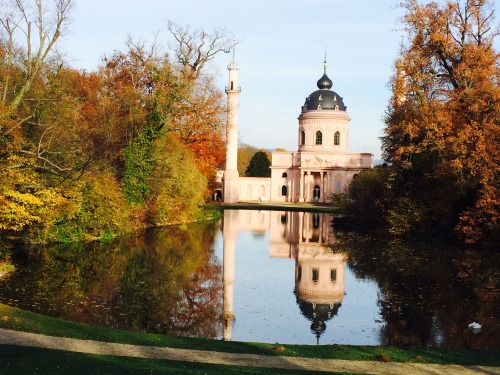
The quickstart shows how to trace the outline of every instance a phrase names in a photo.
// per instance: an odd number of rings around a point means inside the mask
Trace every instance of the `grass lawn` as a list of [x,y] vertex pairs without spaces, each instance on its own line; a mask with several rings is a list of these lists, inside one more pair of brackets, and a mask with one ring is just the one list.
[[[0,304],[0,328],[44,334],[51,336],[57,336],[129,344],[237,353],[262,354],[267,355],[352,360],[367,360],[375,361],[382,357],[386,360],[397,362],[410,362],[467,365],[500,366],[500,351],[494,350],[445,349],[427,348],[407,348],[341,345],[321,345],[317,346],[234,342],[227,342],[218,340],[176,337],[112,329],[81,324],[67,321],[42,315]],[[83,361],[87,357],[96,358],[96,362],[108,363],[113,361],[108,357],[91,356],[75,354],[75,358],[68,354],[68,358],[74,358],[75,362]],[[33,353],[33,361],[43,361],[44,354],[38,354],[42,349],[29,349],[22,348],[22,353]],[[6,358],[15,354],[15,350],[4,345],[0,354],[0,358]],[[52,351],[56,362],[58,357],[63,357],[68,353]],[[143,360],[129,359],[133,362],[142,363]],[[190,372],[185,373],[198,373],[199,367]],[[190,368],[197,365],[189,364]],[[122,358],[116,362],[123,362]]]

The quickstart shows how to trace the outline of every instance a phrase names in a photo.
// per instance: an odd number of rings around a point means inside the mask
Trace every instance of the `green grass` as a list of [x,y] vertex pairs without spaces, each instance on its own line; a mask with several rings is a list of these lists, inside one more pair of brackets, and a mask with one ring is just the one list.
[[232,342],[207,339],[176,337],[112,329],[81,324],[67,321],[42,315],[0,304],[0,328],[45,334],[52,336],[58,336],[128,344],[143,345],[201,350],[238,353],[260,354],[278,356],[304,357],[330,359],[355,360],[377,360],[377,356],[384,355],[394,362],[410,362],[467,365],[500,366],[500,352],[495,350],[448,349],[428,348],[408,348],[361,346],[339,345],[297,345]]
[[[186,374],[276,374],[279,370],[275,369],[240,366],[232,366],[164,360],[95,355],[37,348],[22,348],[6,345],[0,347],[0,369],[0,373],[22,375],[26,374],[49,375],[65,374],[80,375],[86,375],[90,373],[114,375],[121,375]],[[316,373],[311,371],[291,370],[285,370],[288,375],[308,375]],[[325,374],[347,374],[345,373],[325,372]]]

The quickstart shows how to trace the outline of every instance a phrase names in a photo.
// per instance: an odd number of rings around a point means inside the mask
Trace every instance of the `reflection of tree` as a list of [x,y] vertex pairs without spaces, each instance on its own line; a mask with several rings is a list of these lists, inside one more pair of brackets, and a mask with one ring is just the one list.
[[57,246],[27,253],[25,261],[9,279],[0,281],[0,300],[27,309],[76,321],[119,328],[178,335],[196,335],[202,337],[220,337],[221,328],[219,323],[222,312],[222,270],[213,253],[213,245],[216,228],[214,224],[195,224],[185,228],[173,227],[138,237],[125,239],[112,244],[93,243],[86,246]]
[[[484,348],[491,347],[497,349],[500,345],[500,302],[499,298],[500,282],[496,273],[499,268],[498,256],[493,253],[472,251],[441,246],[436,244],[411,244],[398,242],[386,244],[380,244],[368,238],[350,238],[346,235],[341,235],[340,245],[349,257],[348,265],[359,278],[371,278],[377,281],[380,287],[379,303],[381,314],[386,323],[381,332],[383,344],[401,345],[463,347]],[[473,321],[480,321],[484,328],[480,335],[473,335],[466,327]]]

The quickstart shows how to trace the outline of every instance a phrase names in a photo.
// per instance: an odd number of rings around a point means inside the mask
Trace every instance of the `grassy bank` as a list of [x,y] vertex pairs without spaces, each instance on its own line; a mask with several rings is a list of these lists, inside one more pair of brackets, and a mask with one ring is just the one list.
[[428,348],[406,348],[340,345],[322,345],[316,346],[234,342],[227,342],[218,340],[176,337],[112,329],[81,324],[37,314],[0,304],[0,324],[1,328],[58,336],[128,344],[191,349],[224,352],[258,354],[277,356],[308,357],[313,358],[354,360],[383,360],[397,362],[409,362],[468,365],[500,366],[500,352],[495,350],[444,349]]

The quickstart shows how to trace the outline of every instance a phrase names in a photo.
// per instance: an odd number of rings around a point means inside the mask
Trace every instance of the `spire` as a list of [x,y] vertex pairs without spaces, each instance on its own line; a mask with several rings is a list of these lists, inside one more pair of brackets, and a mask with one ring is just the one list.
[[324,72],[323,76],[319,79],[317,83],[317,87],[320,89],[331,89],[331,88],[333,84],[330,78],[327,76],[326,71],[327,66],[326,53],[326,48],[325,46],[324,59]]
[[326,75],[327,62],[326,55],[326,48],[325,46],[324,59],[324,74]]
[[239,70],[239,67],[236,61],[235,57],[235,53],[236,39],[233,39],[233,44],[232,48],[233,54],[232,59],[228,66],[227,67],[228,70]]

